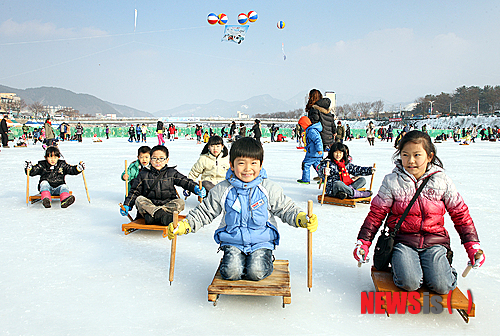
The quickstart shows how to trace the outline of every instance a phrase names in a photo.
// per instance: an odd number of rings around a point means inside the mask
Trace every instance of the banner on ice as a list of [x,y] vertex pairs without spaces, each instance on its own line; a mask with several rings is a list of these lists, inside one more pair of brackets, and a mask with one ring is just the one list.
[[224,35],[221,41],[230,41],[234,42],[238,44],[241,44],[245,38],[245,36],[249,26],[247,25],[226,25],[225,28]]

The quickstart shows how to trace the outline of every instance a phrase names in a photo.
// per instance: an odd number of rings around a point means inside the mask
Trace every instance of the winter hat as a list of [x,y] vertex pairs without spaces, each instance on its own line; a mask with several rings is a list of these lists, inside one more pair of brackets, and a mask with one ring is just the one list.
[[306,129],[309,125],[310,127],[311,123],[310,119],[306,116],[303,116],[299,119],[298,124],[304,129]]

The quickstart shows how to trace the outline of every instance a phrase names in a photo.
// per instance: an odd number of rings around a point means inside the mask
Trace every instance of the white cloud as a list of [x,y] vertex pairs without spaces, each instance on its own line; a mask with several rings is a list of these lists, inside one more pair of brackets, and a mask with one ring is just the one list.
[[54,23],[48,22],[44,23],[38,20],[30,21],[19,23],[11,19],[10,19],[0,23],[0,36],[18,38],[64,38],[85,37],[89,37],[106,35],[107,32],[91,27],[86,27],[81,29],[67,28],[58,28]]

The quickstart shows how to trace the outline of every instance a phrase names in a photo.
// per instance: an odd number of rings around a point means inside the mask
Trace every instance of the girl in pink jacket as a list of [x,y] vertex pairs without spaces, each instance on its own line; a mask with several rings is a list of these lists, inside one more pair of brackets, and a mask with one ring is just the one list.
[[474,257],[480,248],[478,236],[467,206],[458,192],[450,178],[444,173],[442,163],[436,155],[436,149],[427,133],[414,130],[408,133],[403,137],[394,156],[396,166],[391,174],[385,176],[378,193],[372,201],[370,210],[359,232],[354,253],[355,260],[367,262],[368,250],[379,228],[385,219],[388,227],[392,231],[420,185],[426,177],[430,178],[410,210],[397,233],[391,261],[394,282],[398,287],[410,291],[417,290],[423,284],[439,294],[447,293],[456,287],[457,273],[451,265],[451,252],[449,235],[444,226],[444,213],[448,211],[469,257],[471,263],[477,268],[484,263],[484,254],[477,262]]

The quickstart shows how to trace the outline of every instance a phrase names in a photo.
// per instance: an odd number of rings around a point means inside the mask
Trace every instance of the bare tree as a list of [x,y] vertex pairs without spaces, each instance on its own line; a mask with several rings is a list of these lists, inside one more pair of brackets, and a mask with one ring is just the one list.
[[359,104],[358,102],[358,107],[363,117],[367,117],[369,112],[370,111],[372,107],[372,103],[368,102],[360,102]]
[[40,102],[34,102],[34,103],[29,105],[28,108],[32,113],[33,113],[34,117],[39,117],[37,116],[42,115],[43,116],[46,111],[45,110],[43,106]]
[[378,100],[374,102],[373,101],[372,106],[373,111],[375,114],[377,119],[378,117],[379,119],[379,113],[383,111],[384,107],[384,102],[382,100]]

